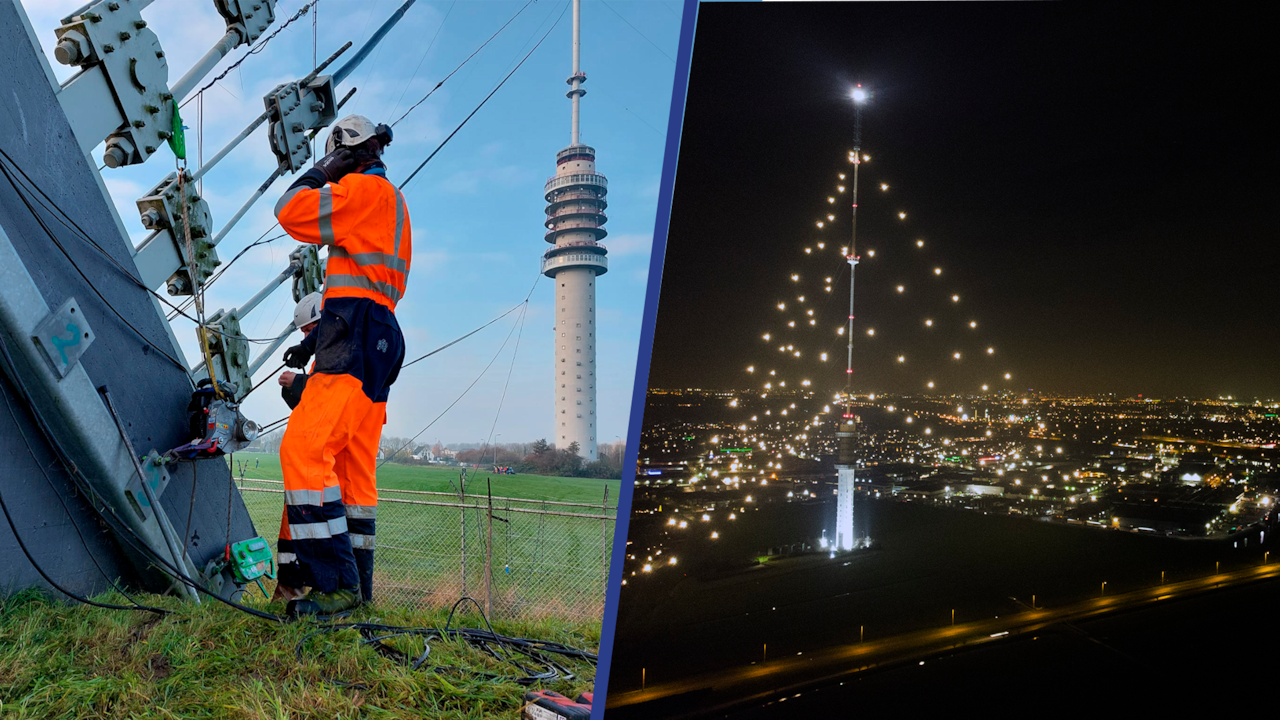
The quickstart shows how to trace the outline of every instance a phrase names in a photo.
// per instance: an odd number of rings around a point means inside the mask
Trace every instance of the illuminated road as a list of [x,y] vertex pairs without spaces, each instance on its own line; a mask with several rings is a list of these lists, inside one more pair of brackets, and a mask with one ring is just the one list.
[[[1062,624],[1172,599],[1280,576],[1280,562],[1111,596],[1104,596],[1056,608],[1039,608],[1016,614],[828,648],[814,652],[647,686],[645,690],[609,694],[607,708],[611,710],[668,698],[679,703],[675,696],[689,694],[687,711],[664,706],[662,717],[675,718],[700,715],[780,694],[798,692],[808,687],[888,664],[922,660],[954,648],[998,641]],[[644,707],[632,707],[636,712],[619,714],[639,716]]]

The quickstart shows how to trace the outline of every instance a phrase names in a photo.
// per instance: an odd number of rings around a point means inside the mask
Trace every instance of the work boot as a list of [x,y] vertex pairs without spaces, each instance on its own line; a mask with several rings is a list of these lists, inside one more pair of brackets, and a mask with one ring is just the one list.
[[360,604],[359,595],[355,589],[341,589],[331,592],[318,592],[314,590],[304,597],[289,602],[286,609],[289,616],[294,617],[305,615],[332,616],[346,613]]
[[372,602],[373,568],[374,554],[373,550],[354,549],[354,554],[359,576],[362,602],[367,604]]

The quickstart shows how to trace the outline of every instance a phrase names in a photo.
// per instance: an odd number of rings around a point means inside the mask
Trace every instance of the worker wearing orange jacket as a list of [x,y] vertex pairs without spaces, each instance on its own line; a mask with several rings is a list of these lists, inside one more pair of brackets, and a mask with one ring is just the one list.
[[326,144],[326,155],[292,185],[276,205],[276,215],[285,231],[299,241],[328,247],[324,296],[319,324],[307,341],[286,351],[285,361],[290,367],[303,368],[314,352],[316,362],[288,425],[280,450],[286,502],[281,537],[289,539],[310,594],[287,604],[290,615],[339,613],[360,603],[360,587],[365,600],[371,597],[373,543],[377,496],[374,469],[382,428],[386,420],[385,403],[404,359],[404,341],[393,311],[404,293],[412,254],[409,216],[402,194],[386,179],[381,154],[391,139],[391,129],[360,116],[349,116],[337,122]]

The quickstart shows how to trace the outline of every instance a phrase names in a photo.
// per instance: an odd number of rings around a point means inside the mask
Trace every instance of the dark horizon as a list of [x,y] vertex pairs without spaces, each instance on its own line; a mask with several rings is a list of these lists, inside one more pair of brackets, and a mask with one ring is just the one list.
[[[649,382],[650,387],[758,388],[744,366],[774,362],[760,334],[777,329],[776,301],[788,299],[788,272],[817,268],[836,279],[826,316],[843,318],[849,279],[829,246],[825,265],[801,252],[820,238],[835,246],[848,244],[847,195],[831,207],[825,201],[852,145],[854,112],[847,93],[857,81],[875,94],[863,112],[862,150],[873,158],[861,168],[854,392],[968,393],[1008,370],[1014,376],[991,387],[1066,394],[1251,399],[1280,397],[1280,378],[1270,360],[1280,354],[1271,283],[1280,269],[1268,209],[1280,183],[1268,170],[1280,153],[1256,106],[1271,83],[1262,16],[1237,9],[1230,18],[1163,8],[1159,14],[1071,4],[709,4],[700,7]],[[844,337],[807,335],[805,348],[832,351],[832,361],[801,372],[823,393],[843,384]],[[813,225],[830,207],[843,211],[825,234]],[[916,332],[923,316],[939,318],[937,330]],[[934,265],[945,269],[937,284],[923,278]],[[918,292],[908,298],[892,292],[899,281]],[[964,300],[952,308],[939,298],[954,291]],[[951,350],[963,350],[965,362],[947,363]],[[980,322],[979,330],[956,329],[971,317]]]

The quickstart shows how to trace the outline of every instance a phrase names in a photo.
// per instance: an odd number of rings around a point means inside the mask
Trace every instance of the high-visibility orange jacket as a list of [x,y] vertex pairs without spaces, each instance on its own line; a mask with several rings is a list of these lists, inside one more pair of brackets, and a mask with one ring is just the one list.
[[402,194],[381,173],[350,173],[336,183],[326,183],[316,187],[307,182],[310,171],[282,196],[276,207],[276,215],[283,229],[300,242],[325,245],[329,248],[324,298],[367,298],[393,310],[404,294],[411,261],[412,243],[408,212]]
[[412,246],[410,220],[403,196],[387,179],[381,165],[362,172],[348,174],[336,183],[329,183],[318,169],[303,174],[276,204],[275,212],[283,229],[300,242],[326,245],[328,253],[322,314],[318,326],[307,340],[315,343],[316,373],[353,375],[362,382],[364,393],[374,402],[386,402],[390,385],[395,381],[404,356],[403,337],[394,316],[395,307],[404,294],[411,262]]

